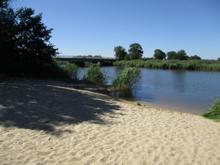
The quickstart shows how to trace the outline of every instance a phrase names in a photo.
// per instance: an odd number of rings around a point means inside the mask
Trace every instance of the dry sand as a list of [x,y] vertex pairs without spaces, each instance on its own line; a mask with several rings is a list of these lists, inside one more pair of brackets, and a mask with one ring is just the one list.
[[184,113],[161,110],[155,107],[141,106],[133,103],[122,101],[117,101],[109,97],[100,94],[74,89],[66,84],[49,82],[45,83],[40,81],[32,82],[29,81],[17,83],[10,82],[4,83],[0,83],[0,164],[17,165],[21,165],[28,164],[33,165],[56,164],[60,165],[64,164],[79,165],[93,164],[96,165],[103,164],[116,165],[120,164],[129,165],[140,165],[144,164],[149,165],[159,164],[163,165],[181,164],[216,165],[220,165],[220,124],[196,115]]

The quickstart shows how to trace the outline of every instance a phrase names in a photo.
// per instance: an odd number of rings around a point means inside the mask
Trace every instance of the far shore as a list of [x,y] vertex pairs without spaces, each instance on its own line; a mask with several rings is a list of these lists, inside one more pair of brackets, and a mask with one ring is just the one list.
[[151,105],[144,105],[140,103],[113,98],[107,95],[81,89],[75,84],[59,81],[48,80],[14,79],[0,80],[0,162],[3,164],[14,164],[18,165],[29,164],[68,164],[81,165],[92,164],[96,165],[107,164],[130,164],[134,165],[147,164],[167,164],[171,165],[180,164],[216,165],[220,164],[220,145],[219,141],[220,133],[220,124],[201,116],[182,112],[177,112]]

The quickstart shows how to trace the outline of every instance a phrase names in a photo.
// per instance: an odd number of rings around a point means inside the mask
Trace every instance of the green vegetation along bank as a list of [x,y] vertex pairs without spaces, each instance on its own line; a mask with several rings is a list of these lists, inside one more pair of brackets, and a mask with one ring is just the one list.
[[113,85],[113,89],[118,90],[130,90],[133,86],[139,75],[140,71],[140,70],[136,68],[128,67],[129,68],[124,68],[115,80],[114,79]]
[[211,107],[207,113],[203,114],[204,117],[215,120],[216,121],[220,121],[220,101],[218,101],[220,100],[216,101],[212,107]]
[[93,64],[89,65],[89,66],[86,73],[84,77],[84,81],[85,80],[92,83],[96,84],[103,85],[105,81],[105,76],[101,71],[101,69],[99,65],[96,65]]
[[220,61],[216,60],[123,60],[121,61],[116,61],[114,64],[115,66],[130,67],[150,68],[151,69],[161,69],[180,70],[191,70],[214,71],[220,71]]

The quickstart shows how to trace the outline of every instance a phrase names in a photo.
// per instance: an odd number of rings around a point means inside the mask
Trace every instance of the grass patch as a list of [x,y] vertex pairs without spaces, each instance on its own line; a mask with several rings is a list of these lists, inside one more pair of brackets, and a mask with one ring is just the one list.
[[139,75],[140,71],[138,68],[128,67],[129,68],[124,68],[115,80],[114,79],[113,85],[113,89],[116,90],[128,90],[132,88]]
[[216,121],[220,121],[220,100],[217,100],[214,104],[209,110],[207,113],[203,114],[204,117],[215,120]]

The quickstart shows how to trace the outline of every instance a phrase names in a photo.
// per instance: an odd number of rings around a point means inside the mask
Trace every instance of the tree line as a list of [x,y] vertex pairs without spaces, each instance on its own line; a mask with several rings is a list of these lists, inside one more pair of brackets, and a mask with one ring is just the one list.
[[[126,49],[121,46],[117,46],[114,48],[115,56],[117,60],[126,60],[141,59],[143,55],[143,49],[141,45],[137,43],[134,43],[129,46],[128,52],[127,53]],[[166,59],[171,60],[201,60],[201,57],[197,55],[189,56],[187,54],[185,50],[180,50],[176,52],[177,51],[170,51],[166,53],[164,52],[160,49],[156,49],[154,50],[153,59],[164,60]]]
[[114,48],[115,55],[116,59],[121,60],[137,59],[141,59],[143,55],[144,52],[142,46],[138,43],[134,43],[130,45],[127,53],[126,49],[121,46],[118,46]]

